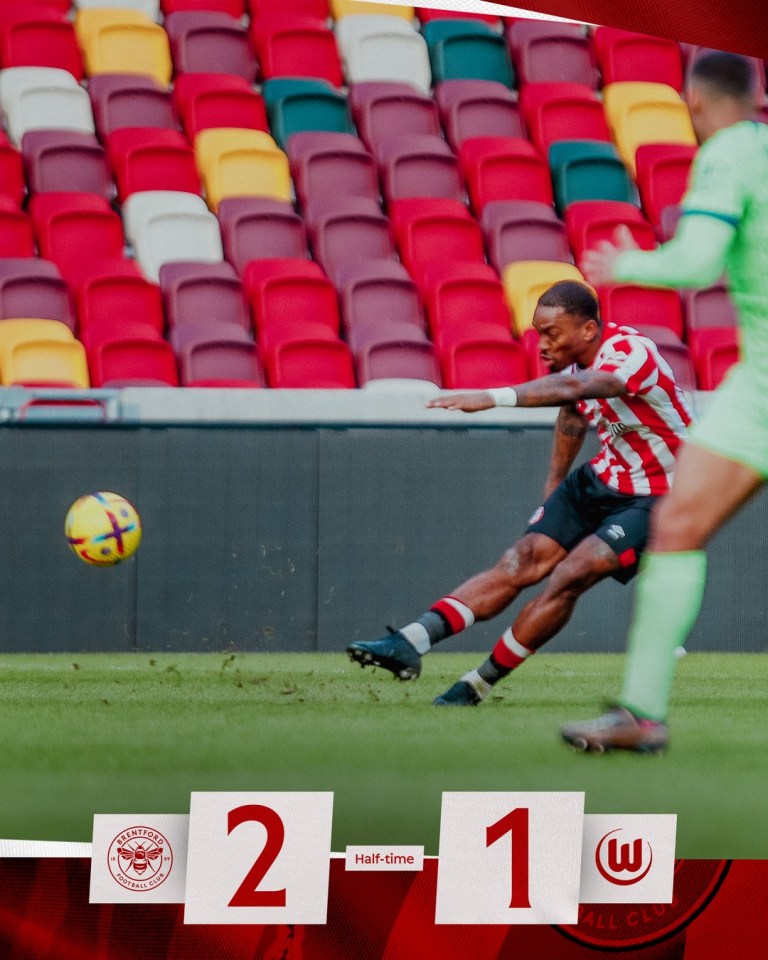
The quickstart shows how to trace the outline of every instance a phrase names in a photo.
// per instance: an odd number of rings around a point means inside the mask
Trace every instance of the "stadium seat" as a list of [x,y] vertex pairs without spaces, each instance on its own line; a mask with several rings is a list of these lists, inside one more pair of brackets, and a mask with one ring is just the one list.
[[221,200],[218,211],[225,257],[234,268],[238,275],[242,275],[248,263],[253,259],[276,258],[305,258],[309,256],[306,233],[304,222],[289,203],[268,198],[238,197]]
[[687,106],[673,88],[664,84],[626,81],[612,84],[604,88],[603,94],[606,113],[619,153],[629,169],[634,173],[636,151],[641,145],[651,143],[675,143],[696,146],[697,142]]
[[404,135],[441,135],[441,130],[435,102],[421,91],[408,83],[382,82],[363,82],[352,85],[349,94],[349,104],[359,135],[370,149],[374,151],[379,143],[387,138]]
[[504,386],[514,385],[528,380],[527,358],[522,345],[515,341],[479,340],[450,344],[441,353],[441,365],[443,376],[443,387],[449,389],[483,390]]
[[406,20],[390,14],[379,15],[367,14],[348,16],[336,24],[336,33],[348,84],[372,81],[383,82],[408,82],[427,94],[430,90],[432,83],[429,54],[425,40]]
[[179,351],[178,358],[181,385],[187,387],[245,388],[263,388],[265,384],[264,375],[256,346],[252,343],[245,343],[222,339],[220,340],[199,340],[187,344]]
[[561,215],[570,203],[583,200],[597,199],[612,200],[631,203],[636,201],[636,190],[624,164],[619,157],[615,145],[601,141],[570,140],[553,143],[549,151],[549,160],[554,188],[556,206]]
[[35,89],[46,88],[79,89],[79,85],[72,74],[59,68],[31,66],[32,67],[10,67],[0,71],[0,101],[3,111],[7,114],[13,100],[27,92]]
[[735,307],[726,286],[721,283],[707,288],[686,290],[682,291],[686,330],[689,335],[693,332],[714,328],[738,327],[738,318]]
[[414,278],[418,279],[426,266],[432,262],[461,261],[484,263],[485,253],[482,234],[479,224],[469,213],[465,205],[456,200],[437,198],[416,198],[396,201],[390,205],[390,216],[401,260]]
[[[316,20],[325,21],[331,16],[328,0],[290,0],[290,7],[292,15],[303,18],[312,18]],[[270,17],[285,17],[285,5],[284,0],[247,0],[247,7],[252,20],[259,19],[266,19]]]
[[520,337],[531,325],[537,302],[541,295],[555,283],[564,280],[585,281],[579,270],[571,264],[548,261],[523,261],[507,265],[503,271],[502,278],[506,299],[512,312],[514,329]]
[[409,322],[387,318],[386,322],[367,320],[361,321],[348,328],[345,325],[345,339],[356,358],[373,344],[386,343],[406,343],[429,344],[429,338],[424,328]]
[[200,181],[195,164],[195,154],[184,137],[179,131],[153,127],[149,128],[123,128],[113,131],[107,139],[107,149],[117,185],[119,199],[122,204],[131,193],[153,190],[174,190],[192,193],[200,193]]
[[130,195],[123,204],[122,213],[126,239],[133,243],[147,221],[157,213],[206,213],[208,208],[201,196],[197,194],[168,190],[151,190],[137,192]]
[[483,207],[481,220],[490,262],[500,274],[509,263],[525,260],[548,260],[568,262],[572,259],[565,226],[555,213],[551,205],[535,201],[512,201],[500,200],[489,202]]
[[172,347],[166,341],[137,338],[127,338],[123,340],[111,340],[96,345],[88,354],[92,386],[97,387],[149,386],[179,386],[178,371]]
[[538,83],[526,85],[521,92],[520,102],[531,139],[545,157],[551,144],[563,140],[601,140],[610,141],[611,137],[601,101],[589,87],[573,83]]
[[433,345],[427,341],[422,342],[409,339],[377,340],[365,344],[358,349],[355,356],[358,382],[361,387],[372,380],[389,379],[411,379],[430,382],[439,387],[441,383],[441,378],[439,362]]
[[0,259],[0,319],[19,317],[33,317],[58,321],[64,324],[71,330],[75,330],[75,317],[69,288],[54,263],[35,257],[23,258],[8,257]]
[[683,339],[683,315],[680,294],[675,290],[619,284],[598,288],[598,295],[604,321],[633,326],[641,325],[647,328],[663,327],[673,332],[678,339]]
[[33,340],[17,344],[9,350],[4,358],[2,370],[4,384],[32,387],[58,387],[78,389],[88,389],[90,385],[85,349],[80,341],[72,340],[67,342],[52,340]]
[[359,197],[345,197],[331,203],[317,204],[307,210],[307,221],[310,243],[315,258],[329,277],[335,281],[339,269],[346,264],[363,260],[395,259],[395,247],[389,222],[373,200]]
[[553,201],[552,186],[548,166],[529,141],[508,137],[480,137],[463,141],[459,151],[461,166],[467,181],[469,196],[475,213],[479,216],[487,203],[498,200],[532,200],[551,205]]
[[[236,19],[240,19],[246,11],[246,0],[201,0],[165,0],[161,0],[161,10],[165,16],[179,12],[205,10],[224,13]],[[253,8],[258,7],[258,0],[249,0],[253,16]],[[269,0],[268,5],[276,0]],[[290,0],[294,5],[297,0]]]
[[397,5],[385,3],[359,2],[355,0],[330,0],[330,7],[333,18],[338,21],[351,15],[363,15],[367,16],[380,14],[397,17],[410,23],[414,17],[414,7],[410,5]]
[[436,136],[412,135],[392,138],[381,143],[377,149],[383,193],[388,202],[411,197],[444,197],[459,200],[464,200],[464,183],[457,159],[444,140]]
[[340,340],[301,340],[284,341],[268,351],[265,359],[269,385],[274,388],[307,389],[347,389],[356,387],[353,361],[349,347]]
[[26,191],[26,184],[21,154],[10,142],[4,132],[0,131],[0,197],[10,200],[15,206],[20,207],[24,199]]
[[666,207],[679,205],[686,190],[692,161],[698,149],[692,145],[654,143],[640,146],[636,152],[637,184],[643,208],[649,220],[655,225],[659,225],[662,212]]
[[598,27],[593,34],[593,43],[604,85],[627,81],[640,81],[666,84],[679,92],[683,89],[683,62],[679,44],[671,40],[645,35],[611,27]]
[[86,71],[89,76],[102,73],[130,73],[152,76],[165,86],[170,82],[173,70],[168,37],[164,29],[142,11],[101,7],[80,9],[75,24],[78,40],[83,52]]
[[[25,133],[32,130],[56,129],[95,134],[95,127],[89,97],[85,90],[77,84],[72,75],[64,71],[57,71],[71,81],[72,85],[59,85],[58,81],[38,84],[33,78],[30,84],[15,84],[6,97],[8,71],[2,71],[4,80],[2,98],[7,124],[8,133],[13,143],[19,146]],[[49,68],[29,68],[19,67],[12,70],[23,71]]]
[[108,200],[112,200],[116,193],[106,153],[94,135],[77,131],[35,130],[24,134],[22,141],[22,151],[28,187],[31,194],[43,192],[66,192],[71,191],[97,194]]
[[206,321],[211,322],[217,327],[223,323],[230,324],[250,333],[252,326],[242,284],[229,263],[170,263],[160,268],[159,275],[169,329],[188,324],[198,325]]
[[177,129],[171,92],[152,77],[139,75],[106,73],[89,78],[88,87],[97,134],[103,142],[114,130],[129,127],[155,127]]
[[433,262],[424,269],[421,283],[432,337],[442,352],[448,345],[481,339],[504,342],[512,339],[510,313],[499,277],[491,267],[483,263]]
[[317,131],[355,133],[346,98],[325,81],[321,80],[296,78],[274,78],[265,82],[262,88],[268,111],[272,135],[279,146],[284,149],[290,136],[296,132]]
[[14,201],[4,196],[0,196],[0,257],[24,258],[35,256],[35,240],[32,224],[28,215],[22,211]]
[[[196,343],[219,341],[224,341],[232,343],[244,343],[254,347],[254,338],[252,330],[244,328],[241,324],[214,316],[189,320],[169,328],[168,339],[178,357],[185,348],[191,344]],[[169,264],[162,268],[163,270],[180,265],[175,264]],[[179,266],[192,267],[191,262]]]
[[314,199],[319,200],[350,196],[364,197],[377,202],[380,195],[376,163],[359,138],[345,133],[305,132],[294,134],[290,139],[287,150],[298,203],[305,208]]
[[119,10],[129,10],[138,11],[153,20],[157,20],[160,12],[160,0],[73,0],[76,10],[104,9],[111,8]]
[[464,140],[476,137],[501,136],[506,137],[527,138],[527,131],[518,102],[510,90],[504,85],[495,81],[475,80],[446,80],[436,87],[435,98],[448,142],[457,151]]
[[613,240],[615,232],[619,226],[623,225],[628,227],[635,242],[643,250],[653,250],[657,244],[653,228],[645,219],[639,209],[635,205],[615,201],[587,200],[570,204],[565,213],[565,220],[570,246],[578,263],[586,250],[595,249],[602,240]]
[[519,83],[521,87],[529,83],[550,82],[583,84],[593,89],[597,89],[599,78],[593,48],[581,25],[548,21],[518,19],[507,27],[506,33],[511,49]]
[[92,265],[101,260],[119,260],[123,257],[124,239],[122,223],[120,218],[103,198],[96,195],[72,193],[44,193],[35,195],[29,203],[39,252],[42,257],[54,262],[67,279],[72,269],[77,268],[86,261]]
[[310,18],[303,19],[294,14],[283,18],[253,20],[251,26],[251,38],[256,51],[262,78],[283,77],[312,77],[324,79],[337,88],[344,84],[341,62],[334,33],[318,20]]
[[264,197],[291,202],[293,194],[288,158],[277,146],[270,135],[262,131],[239,129],[222,128],[202,130],[195,139],[195,153],[204,184],[207,202],[212,211],[216,211],[224,198],[249,196]]
[[223,260],[223,250],[218,222],[212,213],[171,212],[151,215],[141,227],[135,239],[136,258],[147,279],[157,283],[162,264],[179,261],[217,262]]
[[418,289],[401,263],[390,260],[365,260],[344,265],[338,272],[337,283],[345,337],[354,351],[365,342],[370,342],[376,339],[403,339],[409,327],[414,338],[419,334],[422,340],[426,339],[426,321]]
[[433,78],[435,83],[453,79],[465,79],[488,80],[499,82],[510,88],[514,86],[515,76],[508,47],[503,37],[481,22],[470,20],[435,20],[425,24],[422,31],[428,47]]
[[181,74],[175,80],[173,97],[184,130],[191,143],[201,130],[212,128],[242,128],[269,132],[266,109],[263,99],[242,77],[219,74]]
[[254,82],[257,71],[257,63],[246,27],[242,23],[225,13],[198,10],[175,12],[166,17],[165,26],[170,42],[171,54],[176,75],[188,73],[222,73],[240,76],[250,84]]
[[711,327],[690,332],[688,340],[696,374],[697,387],[701,390],[713,390],[717,388],[727,373],[740,359],[740,345],[738,328],[731,326]]
[[18,5],[18,9],[9,15],[4,16],[0,22],[0,61],[5,68],[28,66],[38,66],[58,68],[68,71],[79,82],[83,77],[83,60],[72,23],[63,15],[55,11],[47,12],[45,6],[25,3]]
[[[34,343],[49,345],[56,343],[70,344],[75,342],[71,328],[56,320],[18,317],[0,321],[0,381],[4,386],[18,381],[11,371],[11,362],[13,353],[20,345]],[[31,379],[44,382],[45,377],[40,376]],[[60,378],[59,383],[68,378]],[[87,376],[85,386],[88,387]]]
[[107,273],[93,275],[77,285],[76,296],[79,335],[81,340],[88,345],[98,339],[104,339],[100,335],[104,330],[119,331],[130,321],[139,321],[161,337],[165,328],[165,320],[161,295],[157,285],[137,276],[117,276]]
[[658,238],[661,243],[666,242],[674,236],[679,221],[683,213],[683,208],[679,205],[669,205],[662,209],[656,229]]
[[429,7],[416,7],[416,15],[421,24],[425,24],[437,19],[473,19],[482,21],[491,25],[497,25],[499,22],[499,16],[495,14],[456,10],[450,10],[436,9]]

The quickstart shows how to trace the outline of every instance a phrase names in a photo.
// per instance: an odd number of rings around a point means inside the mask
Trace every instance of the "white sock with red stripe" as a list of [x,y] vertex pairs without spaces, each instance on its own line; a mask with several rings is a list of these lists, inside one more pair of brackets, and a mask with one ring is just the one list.
[[503,668],[508,672],[517,668],[531,655],[535,652],[521,645],[515,638],[511,628],[508,628],[496,643],[491,656],[498,666]]
[[402,627],[399,631],[412,646],[422,655],[428,652],[434,644],[467,628],[474,623],[475,617],[471,609],[456,598],[448,596],[438,601],[419,619]]

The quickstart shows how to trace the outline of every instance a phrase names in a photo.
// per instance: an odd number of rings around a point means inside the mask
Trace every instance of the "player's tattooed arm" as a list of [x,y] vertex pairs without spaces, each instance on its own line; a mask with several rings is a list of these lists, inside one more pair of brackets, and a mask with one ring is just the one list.
[[[514,402],[504,402],[500,405],[524,407],[545,407],[572,404],[580,400],[619,396],[627,392],[626,386],[621,379],[612,374],[597,370],[586,370],[572,374],[556,373],[517,385],[513,389],[501,392],[514,394]],[[484,391],[462,393],[434,398],[427,403],[427,407],[475,412],[493,408],[497,403],[492,393]]]
[[587,430],[587,422],[572,405],[566,405],[561,408],[555,427],[550,465],[544,491],[544,499],[559,485],[569,472],[582,446]]

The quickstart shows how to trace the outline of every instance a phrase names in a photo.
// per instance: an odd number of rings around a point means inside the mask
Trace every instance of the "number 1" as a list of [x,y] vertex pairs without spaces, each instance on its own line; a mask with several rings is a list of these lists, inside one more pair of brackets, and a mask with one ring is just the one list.
[[486,829],[486,846],[490,846],[507,833],[511,833],[511,893],[510,908],[530,908],[529,893],[529,808],[521,807],[513,810],[498,821]]

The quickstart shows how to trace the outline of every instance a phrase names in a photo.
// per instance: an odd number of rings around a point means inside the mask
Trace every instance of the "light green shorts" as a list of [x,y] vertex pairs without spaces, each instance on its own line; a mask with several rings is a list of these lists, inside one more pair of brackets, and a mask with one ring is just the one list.
[[739,363],[731,369],[724,382],[717,390],[702,418],[691,430],[690,440],[698,445],[722,456],[750,467],[763,477],[768,479],[768,390],[745,363]]

